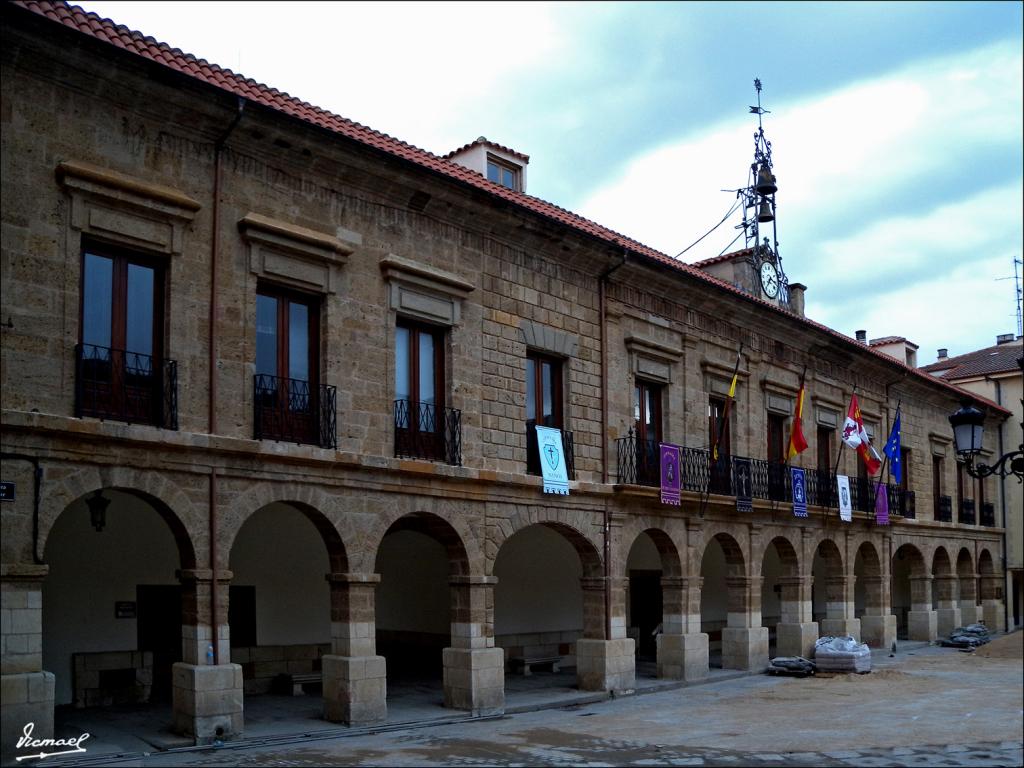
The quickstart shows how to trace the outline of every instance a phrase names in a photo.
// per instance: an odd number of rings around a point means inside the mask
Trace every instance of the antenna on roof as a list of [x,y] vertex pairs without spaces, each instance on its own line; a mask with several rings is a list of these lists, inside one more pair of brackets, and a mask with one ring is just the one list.
[[[1019,337],[1024,335],[1024,323],[1022,323],[1022,294],[1021,279],[1018,271],[1018,267],[1023,264],[1020,258],[1012,257],[1014,273],[1012,277],[1014,281],[1015,295],[1016,335]],[[1002,278],[995,278],[996,281],[1007,280],[1011,279],[1010,275]]]

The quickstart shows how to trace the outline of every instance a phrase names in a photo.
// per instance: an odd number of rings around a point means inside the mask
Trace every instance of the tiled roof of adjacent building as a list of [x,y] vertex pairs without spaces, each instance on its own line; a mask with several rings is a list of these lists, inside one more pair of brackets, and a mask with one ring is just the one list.
[[941,360],[919,369],[932,375],[951,381],[998,373],[1010,372],[1019,370],[1018,360],[1024,355],[1024,347],[1019,343],[1011,342],[981,349],[954,357]]
[[[328,130],[359,143],[505,200],[527,211],[586,234],[606,243],[688,275],[694,279],[758,305],[765,310],[783,314],[795,321],[817,329],[848,345],[868,351],[890,365],[901,366],[911,373],[934,382],[939,382],[961,395],[965,394],[960,389],[920,372],[868,347],[837,331],[807,318],[800,317],[704,272],[697,266],[689,265],[617,232],[551,203],[489,181],[482,175],[451,161],[338,115],[182,51],[73,5],[57,0],[13,0],[4,6],[21,8],[76,31],[255,103]],[[998,412],[1010,413],[993,403]]]
[[529,156],[523,153],[489,140],[485,136],[480,136],[475,140],[466,144],[461,147],[446,154],[443,158],[448,159],[459,153],[478,145],[482,145],[491,147],[529,162]]
[[736,258],[741,256],[746,257],[753,253],[753,248],[741,249],[741,250],[712,257],[691,263],[691,266],[700,269],[720,263],[731,261]]
[[898,336],[888,336],[872,339],[868,342],[870,346],[876,346],[889,344],[891,343],[906,342],[906,338]]

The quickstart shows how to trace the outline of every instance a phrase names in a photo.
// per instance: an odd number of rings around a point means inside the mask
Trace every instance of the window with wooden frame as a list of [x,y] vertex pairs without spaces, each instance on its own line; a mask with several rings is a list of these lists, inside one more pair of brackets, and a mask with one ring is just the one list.
[[636,456],[636,473],[638,482],[642,484],[652,484],[660,479],[659,444],[662,440],[662,396],[665,386],[640,379],[636,379],[634,388],[633,403]]
[[445,348],[445,330],[438,327],[400,319],[396,327],[395,346],[395,425],[396,455],[445,461],[445,372],[444,368]]
[[319,323],[320,301],[318,297],[269,284],[259,284],[256,299],[256,372],[255,383],[256,437],[319,445]]
[[487,160],[487,178],[491,181],[516,191],[521,190],[521,169],[515,165],[502,160],[492,155],[488,155]]
[[541,473],[539,452],[535,427],[541,426],[564,429],[563,414],[562,359],[529,351],[526,360],[526,414],[527,448],[527,473],[537,474]]
[[89,245],[83,251],[81,280],[80,335],[77,352],[76,409],[78,415],[89,415],[135,422],[163,424],[163,402],[164,266],[162,261],[119,248]]
[[[708,414],[709,418],[708,427],[708,441],[710,456],[710,481],[709,488],[711,492],[727,495],[731,495],[731,468],[730,464],[732,423],[730,418],[728,422],[723,421],[725,414],[726,398],[722,397],[710,396],[709,401]],[[714,460],[714,453],[716,445],[718,450],[718,460]]]
[[786,417],[781,414],[768,412],[767,417],[767,437],[766,458],[771,463],[783,463],[786,458]]

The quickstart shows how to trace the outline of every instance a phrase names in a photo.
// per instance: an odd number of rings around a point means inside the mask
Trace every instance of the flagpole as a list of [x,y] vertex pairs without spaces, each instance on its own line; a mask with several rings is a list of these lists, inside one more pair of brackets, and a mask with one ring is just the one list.
[[[889,458],[888,452],[883,449],[883,462],[880,470],[879,479],[879,483],[884,478]],[[892,429],[899,417],[901,405],[901,399],[898,401],[892,423],[890,425],[890,438]],[[874,509],[877,503],[877,484],[872,492],[872,509]],[[886,448],[888,445],[888,439],[886,442]]]
[[[700,517],[704,516],[709,498],[712,473],[712,466],[719,463],[718,449],[728,417],[731,403],[734,398],[734,393],[726,396],[722,414],[717,421],[715,438],[709,453],[709,471],[700,510]],[[734,384],[737,379],[742,356],[743,342],[741,341],[737,354],[737,358],[732,378],[730,382],[730,392],[735,393]]]

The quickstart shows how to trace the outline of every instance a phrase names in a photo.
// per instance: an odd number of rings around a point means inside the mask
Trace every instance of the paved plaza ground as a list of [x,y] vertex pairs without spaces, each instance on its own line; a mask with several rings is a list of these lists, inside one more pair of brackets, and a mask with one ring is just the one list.
[[[1022,633],[1016,632],[973,654],[931,646],[896,654],[874,654],[874,672],[866,675],[823,675],[806,679],[748,676],[702,685],[484,719],[458,719],[419,727],[397,724],[375,730],[311,729],[304,738],[300,733],[269,735],[214,749],[170,750],[158,753],[102,754],[94,750],[77,763],[151,766],[314,765],[581,765],[746,765],[941,766],[1021,765],[1024,734],[1024,666],[1021,661]],[[47,766],[72,764],[48,758]]]

